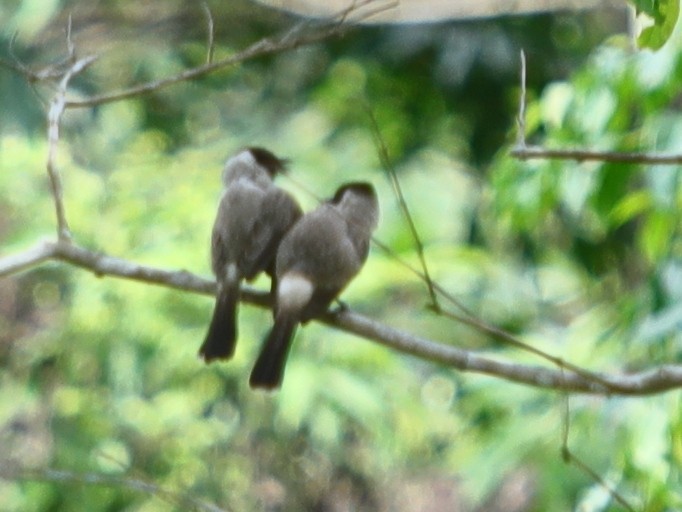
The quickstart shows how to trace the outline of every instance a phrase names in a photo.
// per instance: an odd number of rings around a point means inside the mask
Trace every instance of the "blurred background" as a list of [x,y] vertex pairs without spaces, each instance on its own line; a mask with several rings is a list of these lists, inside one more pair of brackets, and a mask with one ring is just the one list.
[[[309,209],[347,180],[371,180],[379,190],[382,218],[377,236],[395,255],[372,248],[366,267],[341,297],[352,309],[407,332],[508,360],[543,366],[544,362],[428,310],[427,287],[395,259],[418,265],[414,244],[380,162],[369,113],[373,112],[423,242],[432,277],[484,320],[508,330],[541,349],[594,371],[629,372],[680,360],[682,353],[682,244],[679,215],[682,192],[678,167],[547,161],[518,162],[511,157],[519,99],[520,50],[527,52],[529,141],[547,146],[604,150],[680,152],[682,133],[680,118],[681,40],[677,31],[659,52],[633,50],[624,8],[418,24],[361,26],[328,41],[257,59],[142,96],[90,108],[69,109],[64,116],[58,160],[64,182],[66,211],[77,244],[137,263],[209,277],[209,236],[221,190],[220,171],[227,156],[244,145],[262,145],[291,160],[291,172],[279,182]],[[246,305],[239,310],[239,345],[233,361],[206,366],[196,357],[214,305],[210,297],[93,274],[53,261],[0,281],[0,466],[1,511],[154,511],[199,509],[199,505],[159,492],[49,480],[43,468],[139,479],[228,510],[399,511],[622,511],[601,485],[560,458],[566,395],[440,367],[314,323],[298,331],[281,392],[266,394],[248,389],[248,375],[271,318],[269,312]],[[0,1],[0,56],[40,69],[65,57],[69,16],[77,55],[97,54],[99,60],[71,83],[69,97],[86,97],[169,76],[206,62],[207,20],[203,5],[167,0],[125,1]],[[641,398],[570,396],[570,447],[638,510],[672,510],[681,506],[680,466],[682,439],[679,392]],[[10,69],[0,68],[0,257],[15,253],[56,232],[46,171],[46,106],[55,90],[52,84],[29,84]],[[284,33],[302,19],[246,0],[208,1],[215,26],[215,60],[230,56],[262,38]],[[270,283],[260,278],[253,286],[266,290]]]

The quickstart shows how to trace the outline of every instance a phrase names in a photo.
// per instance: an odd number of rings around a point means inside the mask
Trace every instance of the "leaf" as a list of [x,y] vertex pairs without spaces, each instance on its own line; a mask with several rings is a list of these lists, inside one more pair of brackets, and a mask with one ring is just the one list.
[[644,223],[641,242],[642,248],[649,261],[654,262],[659,261],[668,252],[676,221],[676,216],[670,212],[654,211],[648,217]]
[[609,218],[613,227],[617,227],[629,221],[651,209],[653,202],[651,192],[647,190],[640,190],[627,195],[616,204],[609,214]]
[[651,26],[647,27],[643,30],[638,38],[638,44],[640,48],[648,48],[654,50],[660,49],[667,41],[670,37],[675,26],[679,15],[679,0],[673,0],[647,1],[637,0],[636,5],[638,10],[644,12],[652,18],[655,23]]

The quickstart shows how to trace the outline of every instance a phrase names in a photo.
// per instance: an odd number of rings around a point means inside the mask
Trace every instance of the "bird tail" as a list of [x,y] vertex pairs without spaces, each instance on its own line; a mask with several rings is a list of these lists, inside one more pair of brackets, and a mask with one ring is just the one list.
[[211,322],[205,339],[199,350],[199,354],[207,364],[216,359],[230,359],[233,355],[235,350],[237,334],[236,319],[236,314],[239,297],[239,281],[232,283],[226,282],[219,288]]
[[283,379],[286,361],[295,329],[298,322],[295,317],[288,315],[278,315],[272,329],[262,345],[261,351],[252,371],[249,382],[251,388],[261,388],[273,390],[280,387]]

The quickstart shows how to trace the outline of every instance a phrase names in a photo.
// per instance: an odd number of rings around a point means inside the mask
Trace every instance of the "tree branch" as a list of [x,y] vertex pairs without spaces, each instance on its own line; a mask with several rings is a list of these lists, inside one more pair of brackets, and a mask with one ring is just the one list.
[[10,480],[24,480],[46,482],[54,482],[75,485],[100,486],[104,487],[123,488],[155,496],[167,502],[183,508],[187,507],[193,510],[199,510],[207,512],[227,512],[225,509],[194,497],[186,493],[181,493],[169,490],[152,482],[143,479],[108,475],[96,473],[82,473],[50,468],[28,469],[5,464],[0,461],[0,478]]
[[111,276],[135,280],[153,284],[157,284],[176,289],[207,294],[215,294],[215,282],[201,278],[183,270],[179,271],[170,271],[144,266],[119,258],[114,257],[98,252],[94,252],[74,244],[59,241],[53,244],[54,252],[53,258],[93,272],[98,277]]
[[215,48],[214,41],[214,22],[212,14],[208,4],[205,0],[202,5],[205,15],[207,19],[207,56],[206,63],[209,64],[213,61],[214,52]]
[[388,149],[383,138],[375,115],[369,105],[365,107],[369,116],[372,131],[382,166],[387,175],[404,218],[408,225],[421,266],[424,278],[422,280],[426,283],[431,303],[430,306],[434,311],[439,312],[441,308],[435,291],[434,284],[429,272],[425,254],[424,246],[404,196],[397,174],[388,154]]
[[[518,364],[494,359],[480,352],[463,349],[410,334],[390,327],[358,313],[346,309],[326,313],[318,320],[328,325],[376,342],[395,350],[457,369],[463,372],[480,373],[540,388],[600,395],[650,395],[682,387],[682,365],[668,364],[628,375],[599,373],[582,370],[575,372],[570,368],[550,368],[533,365]],[[0,277],[13,274],[50,259],[57,260],[91,271],[97,276],[111,276],[160,285],[179,290],[210,295],[215,293],[215,282],[197,276],[187,271],[169,271],[145,266],[119,258],[91,251],[67,241],[43,243],[22,253],[0,259]],[[271,307],[269,293],[243,288],[241,301],[264,308]]]
[[[72,77],[81,72],[96,60],[96,56],[89,56],[78,60],[68,69],[61,80],[57,91],[50,104],[48,115],[48,142],[47,171],[50,179],[51,189],[55,205],[57,221],[57,232],[60,240],[68,240],[71,236],[65,213],[63,201],[63,193],[60,175],[55,162],[59,137],[59,126],[65,107],[67,87]],[[73,48],[69,39],[69,51],[73,55]]]
[[[142,95],[161,89],[179,82],[191,80],[254,58],[294,49],[303,46],[319,42],[344,32],[349,26],[346,21],[349,14],[356,11],[361,7],[372,3],[377,0],[365,0],[356,2],[336,15],[327,23],[305,33],[301,33],[303,28],[311,26],[310,22],[303,22],[295,26],[276,39],[265,38],[234,55],[223,59],[186,70],[176,75],[166,78],[149,82],[116,92],[99,95],[83,99],[66,101],[66,108],[76,108],[89,107]],[[363,17],[372,15],[381,10],[392,8],[393,4],[375,9],[367,13],[362,13]]]
[[47,260],[54,258],[55,253],[54,244],[49,242],[42,242],[32,248],[20,253],[0,258],[0,277],[4,277],[21,272],[37,265]]
[[591,161],[631,164],[674,165],[682,164],[682,154],[654,154],[627,152],[589,150],[583,149],[548,149],[537,146],[528,146],[526,142],[526,124],[525,120],[526,106],[526,61],[525,52],[521,51],[520,56],[521,67],[520,74],[520,87],[519,110],[517,116],[517,134],[515,147],[510,151],[511,156],[523,161],[533,159],[573,160],[578,162]]
[[624,152],[602,151],[579,149],[547,149],[535,146],[522,146],[514,147],[509,154],[521,160],[538,159],[551,159],[583,161],[594,161],[618,163],[673,165],[682,164],[682,155],[676,154],[655,154]]
[[568,440],[570,425],[570,410],[569,395],[564,397],[565,402],[561,452],[562,459],[567,464],[572,464],[607,491],[611,497],[619,503],[623,507],[631,512],[635,512],[634,507],[618,492],[616,488],[612,485],[596,471],[571,451],[568,444]]

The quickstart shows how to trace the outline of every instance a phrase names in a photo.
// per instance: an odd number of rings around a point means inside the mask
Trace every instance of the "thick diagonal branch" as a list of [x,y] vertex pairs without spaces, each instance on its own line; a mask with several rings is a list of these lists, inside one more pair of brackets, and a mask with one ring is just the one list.
[[[339,312],[329,312],[320,319],[323,323],[379,343],[393,349],[466,372],[480,373],[519,383],[541,388],[601,395],[650,395],[682,387],[682,365],[666,364],[644,371],[628,374],[617,374],[595,373],[596,379],[591,379],[587,370],[584,375],[565,368],[552,368],[521,364],[494,359],[483,353],[459,348],[448,344],[437,342],[395,329],[358,313],[345,309]],[[186,271],[173,271],[144,266],[119,258],[91,251],[66,241],[44,242],[22,253],[0,258],[0,277],[14,274],[49,260],[58,260],[90,271],[99,276],[112,276],[160,285],[184,291],[207,294],[215,293],[215,283]],[[269,294],[245,288],[242,293],[242,301],[262,307],[270,307]]]

